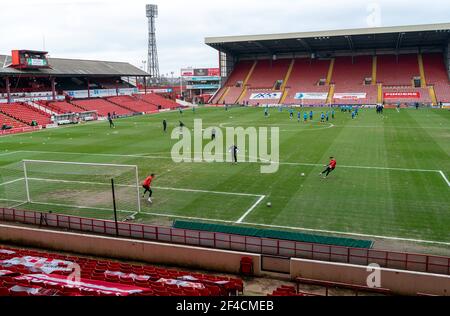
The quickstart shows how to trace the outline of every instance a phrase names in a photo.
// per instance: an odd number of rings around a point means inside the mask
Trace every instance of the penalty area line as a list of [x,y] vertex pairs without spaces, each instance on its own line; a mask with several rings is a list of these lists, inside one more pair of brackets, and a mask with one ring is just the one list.
[[447,178],[442,170],[439,171],[439,172],[441,176],[442,176],[444,180],[450,188],[450,182]]
[[217,194],[227,195],[246,196],[257,197],[261,197],[261,195],[256,194],[240,193],[230,192],[210,191],[205,190],[189,189],[181,188],[163,187],[159,187],[155,186],[154,189],[167,190],[177,191],[190,192],[204,193]]
[[1,151],[0,156],[4,156],[14,154],[19,152],[17,151],[14,151],[10,152],[2,152]]
[[261,195],[257,201],[244,213],[245,214],[234,223],[236,223],[238,224],[243,222],[246,217],[255,209],[266,196],[265,195]]
[[[132,155],[116,154],[103,154],[89,153],[67,152],[40,151],[32,151],[26,150],[24,151],[18,151],[15,153],[32,153],[55,154],[74,155],[78,155],[112,157],[136,158],[153,159],[165,159],[163,160],[173,159],[172,157],[166,156],[151,156],[153,153]],[[362,169],[377,170],[390,170],[394,171],[417,172],[439,172],[439,170],[423,169],[402,168],[390,167],[368,166],[339,165],[340,168]],[[282,165],[305,166],[323,166],[323,164],[312,163],[292,162],[285,162],[281,161],[276,164]],[[254,162],[257,164],[262,164],[269,163],[269,161],[259,158],[262,161],[258,162]],[[245,161],[240,163],[253,163]],[[229,163],[228,161],[223,163]]]

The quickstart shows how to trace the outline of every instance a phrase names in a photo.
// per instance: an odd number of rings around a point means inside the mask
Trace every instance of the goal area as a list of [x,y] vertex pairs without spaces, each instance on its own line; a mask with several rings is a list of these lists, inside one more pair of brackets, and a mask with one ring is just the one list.
[[23,169],[26,203],[35,204],[99,211],[111,212],[113,208],[112,179],[114,184],[115,201],[117,211],[133,213],[140,213],[140,192],[138,167],[134,165],[104,164],[96,163],[70,162],[35,160],[23,160]]

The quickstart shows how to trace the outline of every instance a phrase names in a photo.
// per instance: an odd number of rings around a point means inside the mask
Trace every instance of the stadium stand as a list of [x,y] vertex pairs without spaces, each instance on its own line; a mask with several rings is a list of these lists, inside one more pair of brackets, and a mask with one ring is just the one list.
[[[330,60],[320,60],[306,59],[296,59],[292,73],[289,80],[286,84],[286,89],[288,89],[287,96],[283,104],[298,104],[302,102],[295,99],[295,95],[300,92],[304,93],[315,92],[329,93],[329,86],[318,86],[320,79],[326,79],[330,64]],[[304,100],[304,104],[308,104],[312,105],[325,103],[326,100]]]
[[36,121],[38,125],[45,125],[51,123],[50,115],[44,112],[30,106],[30,105],[23,103],[14,103],[10,104],[0,104],[0,112],[1,112],[15,119],[28,125],[32,125],[32,121]]
[[283,59],[274,61],[270,60],[262,60],[258,62],[254,70],[247,83],[248,87],[254,89],[273,89],[275,86],[277,80],[283,80],[288,70],[291,60],[289,59]]
[[[335,60],[332,82],[335,86],[335,93],[366,93],[366,99],[352,99],[350,103],[359,104],[377,104],[377,85],[365,85],[365,79],[372,78],[372,56],[358,56],[353,58],[351,57],[337,57]],[[343,102],[338,99],[334,99],[334,103],[338,103]]]
[[156,106],[161,106],[162,109],[174,109],[179,107],[179,106],[175,101],[162,97],[157,94],[153,93],[149,93],[151,94],[135,94],[134,96],[137,100],[146,102]]
[[13,128],[17,128],[26,127],[27,125],[8,116],[1,113],[0,114],[0,128],[2,128],[4,126],[9,126]]
[[158,111],[158,107],[157,106],[147,102],[143,101],[131,96],[116,96],[118,97],[113,97],[107,98],[107,100],[113,103],[130,110],[131,112],[149,113],[153,112]]
[[450,83],[448,75],[446,71],[446,67],[444,63],[444,58],[442,53],[434,53],[430,54],[424,54],[423,57],[424,69],[428,85],[434,86],[435,94],[436,92],[437,101],[442,102],[450,102]]
[[412,81],[414,77],[420,77],[420,74],[417,54],[406,54],[402,55],[382,55],[378,56],[377,69],[377,81],[385,86],[412,86]]
[[85,108],[90,111],[97,111],[98,115],[106,117],[108,113],[112,113],[114,112],[118,115],[127,115],[132,113],[132,111],[107,101],[108,100],[98,98],[98,99],[73,100],[71,103],[79,107]]
[[[242,294],[244,289],[243,280],[236,278],[220,277],[216,276],[169,269],[147,265],[139,265],[107,260],[97,260],[90,258],[69,255],[57,254],[33,250],[12,248],[0,245],[0,295],[17,296],[164,296],[225,296]],[[73,271],[79,271],[79,275],[74,276]],[[74,282],[78,276],[80,282]]]
[[220,90],[216,95],[216,96],[212,101],[212,103],[224,103],[231,104],[235,103],[242,92],[243,88],[243,83],[253,67],[254,61],[245,60],[238,63],[225,84],[223,89],[229,90],[226,94],[222,94]]
[[[251,100],[250,98],[253,93],[262,93],[276,91],[280,91],[281,84],[285,77],[291,63],[291,59],[282,59],[280,60],[262,60],[258,61],[254,70],[246,84],[247,89],[248,89],[245,95],[241,101],[245,103],[247,102],[250,104],[254,105],[261,101],[255,100]],[[279,83],[277,88],[277,82]],[[278,103],[278,100],[275,102]]]
[[87,109],[85,109],[79,106],[66,102],[53,102],[41,101],[37,101],[37,103],[49,109],[50,110],[59,114],[72,113],[78,113],[87,111]]

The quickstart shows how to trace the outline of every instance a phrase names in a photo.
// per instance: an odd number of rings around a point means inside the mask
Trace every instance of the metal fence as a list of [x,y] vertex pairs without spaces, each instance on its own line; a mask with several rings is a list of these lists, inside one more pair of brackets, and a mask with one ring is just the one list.
[[[405,270],[450,275],[450,257],[388,251],[372,249],[351,248],[347,247],[283,240],[255,237],[212,232],[196,231],[166,227],[120,222],[118,226],[118,236],[122,237],[211,248],[246,252],[283,257],[290,257],[333,262],[347,263],[366,266],[375,263],[382,267]],[[105,235],[116,236],[116,223],[112,221],[72,216],[11,209],[7,208],[0,208],[0,220],[5,221],[36,225],[46,227],[86,232]]]

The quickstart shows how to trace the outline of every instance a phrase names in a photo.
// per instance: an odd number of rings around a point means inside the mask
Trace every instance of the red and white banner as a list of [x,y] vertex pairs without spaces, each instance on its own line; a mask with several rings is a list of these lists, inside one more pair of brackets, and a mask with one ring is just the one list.
[[0,253],[4,254],[8,254],[12,255],[10,254],[15,254],[15,251],[13,251],[5,249],[0,249]]
[[194,76],[194,69],[181,69],[181,76],[185,77],[189,77]]
[[346,100],[365,99],[367,95],[366,93],[335,93],[333,97],[335,99]]
[[420,92],[384,92],[384,99],[419,99],[420,97]]
[[1,261],[0,260],[0,264],[4,267],[19,266],[23,266],[27,267],[30,271],[35,272],[53,273],[54,271],[72,272],[73,270],[74,263],[67,261],[65,261],[40,257],[25,256],[23,257],[17,257]]
[[144,291],[147,289],[131,285],[114,283],[95,280],[83,279],[82,278],[78,281],[73,281],[65,276],[59,275],[34,274],[30,274],[19,277],[14,278],[17,280],[27,280],[33,283],[42,284],[55,283],[61,286],[77,288],[90,291],[95,291],[106,294],[114,294],[118,296],[127,296],[135,293],[139,293]]
[[194,68],[196,69],[188,68],[183,68],[185,69],[181,69],[181,76],[184,77],[219,77],[220,75],[220,69],[218,68]]
[[116,276],[130,279],[135,280],[139,280],[146,281],[150,280],[151,277],[147,275],[138,275],[131,273],[125,273],[118,271],[105,271],[104,274],[106,276]]
[[194,282],[180,280],[174,279],[166,279],[162,278],[157,281],[157,282],[171,285],[176,285],[180,287],[186,287],[198,289],[202,289],[206,287],[203,284]]
[[208,76],[212,77],[219,76],[220,76],[220,69],[218,68],[209,68],[208,71]]
[[16,274],[17,276],[17,273],[7,270],[0,270],[0,277],[9,276]]

